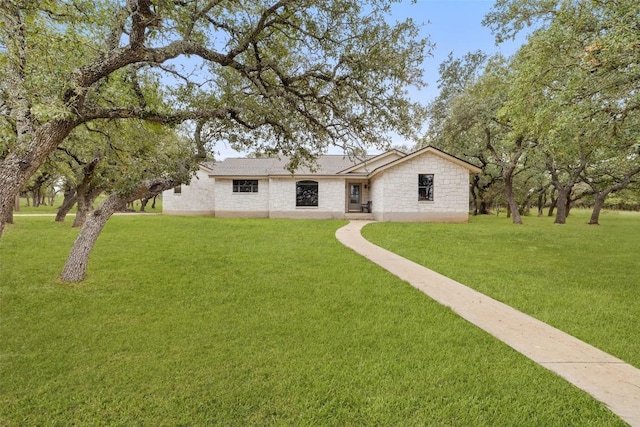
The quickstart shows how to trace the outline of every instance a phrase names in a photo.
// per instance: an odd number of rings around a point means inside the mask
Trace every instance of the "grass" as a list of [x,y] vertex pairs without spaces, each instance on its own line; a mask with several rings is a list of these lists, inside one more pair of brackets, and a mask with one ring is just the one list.
[[363,235],[374,242],[497,299],[579,338],[640,368],[640,253],[640,213],[624,212],[606,212],[601,216],[601,226],[588,226],[589,212],[576,210],[565,225],[554,225],[552,218],[525,217],[523,226],[513,226],[508,218],[484,217],[471,218],[470,224],[420,224],[378,223],[365,227]]
[[[57,195],[54,200],[53,205],[41,205],[37,207],[32,206],[31,203],[27,207],[27,200],[23,197],[20,198],[20,209],[14,212],[15,215],[25,215],[42,214],[53,215],[57,214],[58,210],[61,205],[63,200],[62,196]],[[152,200],[149,201],[146,206],[145,211],[149,213],[162,213],[162,198],[158,196],[156,203],[156,207],[152,209]],[[141,205],[139,200],[135,200],[133,208],[138,213]],[[94,205],[97,206],[104,198],[104,196],[100,196],[96,201]],[[70,214],[75,214],[76,210],[75,206],[70,212]]]
[[[152,216],[121,216],[110,219],[90,259],[87,281],[73,286],[59,284],[56,279],[77,230],[41,217],[19,217],[0,241],[0,425],[121,425],[322,426],[373,425],[563,426],[570,425],[613,426],[625,424],[594,399],[530,361],[337,242],[333,235],[343,221],[233,220]],[[373,229],[395,226],[381,223]]]

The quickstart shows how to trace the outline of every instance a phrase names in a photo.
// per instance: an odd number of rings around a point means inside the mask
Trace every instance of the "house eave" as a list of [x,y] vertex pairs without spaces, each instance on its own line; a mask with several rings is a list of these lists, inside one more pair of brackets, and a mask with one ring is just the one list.
[[285,178],[302,179],[337,179],[341,180],[346,179],[368,179],[368,174],[358,175],[315,174],[280,174],[258,175],[230,175],[212,174],[208,174],[208,178],[235,179],[281,179]]
[[388,169],[397,166],[397,165],[410,160],[426,153],[430,153],[449,161],[468,170],[471,173],[480,173],[481,169],[474,165],[466,161],[446,153],[432,146],[428,146],[407,155],[406,156],[379,167],[369,174],[371,178]]
[[406,154],[398,150],[394,149],[378,155],[364,160],[359,163],[348,168],[338,172],[338,174],[346,174],[353,173],[352,171],[356,170],[364,166],[364,168],[368,164],[386,157],[393,155],[398,155],[402,157],[406,156]]

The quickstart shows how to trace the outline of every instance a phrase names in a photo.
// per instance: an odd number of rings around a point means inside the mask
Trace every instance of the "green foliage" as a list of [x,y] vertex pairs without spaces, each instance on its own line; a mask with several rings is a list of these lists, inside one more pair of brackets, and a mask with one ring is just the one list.
[[95,162],[97,166],[90,172],[90,187],[99,190],[99,192],[127,194],[135,190],[141,181],[154,178],[173,177],[184,183],[189,183],[196,166],[193,154],[193,147],[189,141],[170,128],[152,123],[132,119],[110,122],[101,122],[76,128],[51,159],[51,163],[57,166],[60,179],[68,186],[75,187],[87,178],[85,169],[89,163]]
[[638,181],[631,186],[607,198],[605,204],[605,208],[612,209],[629,210],[640,211],[640,186]]
[[[505,188],[513,175],[516,198],[522,203],[534,192],[543,191],[551,181],[563,207],[568,198],[575,197],[580,183],[587,183],[591,193],[604,197],[625,187],[640,173],[640,154],[638,150],[640,134],[640,65],[637,60],[640,54],[640,3],[634,0],[609,1],[585,0],[498,0],[483,22],[494,31],[498,42],[514,36],[526,27],[531,26],[527,41],[511,59],[488,58],[476,52],[459,59],[450,58],[441,66],[440,97],[429,107],[432,114],[429,143],[446,147],[452,153],[473,158],[487,170],[490,163],[501,168]],[[564,208],[558,210],[558,223],[564,222]],[[484,181],[493,185],[494,173],[488,173]],[[475,186],[476,194],[483,188]]]
[[[554,11],[543,25],[530,36],[528,42],[514,58],[513,65],[517,77],[513,85],[522,96],[512,98],[510,110],[518,122],[541,142],[537,148],[543,156],[556,188],[571,188],[581,180],[588,182],[594,191],[604,194],[619,187],[624,187],[626,180],[640,172],[640,158],[635,147],[638,139],[640,73],[637,58],[640,53],[640,33],[637,29],[640,6],[636,1],[606,2],[584,0],[578,2],[558,1]],[[517,15],[505,14],[508,19],[517,19]],[[533,111],[533,115],[526,116],[525,111]]]
[[[170,126],[191,122],[200,130],[197,154],[205,158],[202,148],[221,141],[241,150],[288,155],[291,169],[300,164],[310,165],[333,144],[349,153],[367,146],[387,148],[391,131],[413,139],[424,118],[424,108],[409,98],[407,87],[423,88],[422,61],[432,46],[419,36],[418,26],[411,19],[391,24],[389,19],[391,0],[373,0],[364,4],[356,0],[336,0],[320,2],[301,0],[275,2],[263,0],[199,2],[138,0],[122,1],[4,1],[0,4],[0,45],[7,47],[0,52],[0,60],[8,65],[0,70],[0,158],[4,181],[0,187],[0,234],[12,200],[38,168],[77,126],[98,121],[138,119]],[[161,153],[155,164],[162,165],[173,154]],[[131,188],[134,179],[123,179],[125,188]],[[140,165],[136,170],[150,169]]]
[[[3,19],[15,21],[19,15],[23,22],[23,40],[3,31],[0,35],[7,48],[8,61],[25,61],[22,70],[24,74],[23,88],[29,95],[32,111],[37,121],[44,122],[68,117],[72,114],[68,109],[63,96],[69,89],[73,89],[73,82],[70,78],[79,67],[96,58],[105,47],[102,41],[107,30],[106,26],[114,16],[115,6],[113,2],[99,1],[95,2],[82,0],[71,2],[48,1],[38,2],[6,2],[3,6]],[[26,47],[25,57],[20,58],[18,43],[22,42]],[[15,8],[16,12],[11,16],[10,10]]]
[[[516,125],[527,121],[520,119],[514,111],[512,100],[516,95],[513,90],[514,77],[511,62],[499,55],[489,58],[477,51],[457,60],[451,56],[440,68],[441,75],[440,82],[441,94],[431,105],[432,117],[427,141],[482,167],[484,177],[473,181],[472,191],[474,204],[489,204],[495,196],[497,185],[503,184],[504,196],[514,215],[514,222],[520,223],[514,190],[518,190],[517,176],[523,174],[529,175],[533,156],[527,156],[538,143],[525,127]],[[534,188],[528,187],[519,192],[526,197]]]
[[597,401],[513,351],[401,281],[339,244],[334,235],[342,221],[228,220],[202,218],[122,216],[109,221],[91,259],[88,280],[80,286],[61,286],[55,279],[66,255],[58,248],[70,246],[76,232],[44,218],[19,218],[0,243],[0,289],[2,293],[0,404],[0,423],[7,426],[72,424],[153,425],[468,425],[623,426],[622,422]]
[[[26,79],[23,83],[34,113],[40,122],[77,117],[78,112],[85,117],[132,116],[164,121],[181,121],[203,117],[211,121],[212,137],[223,138],[234,144],[251,147],[261,144],[271,144],[288,154],[295,155],[300,145],[303,157],[324,151],[328,141],[338,144],[363,143],[381,146],[380,137],[392,128],[405,135],[414,135],[422,109],[408,100],[406,85],[422,86],[422,60],[430,47],[426,40],[419,40],[417,25],[411,20],[388,25],[389,1],[373,1],[369,6],[350,0],[317,3],[304,1],[285,2],[276,5],[260,0],[239,3],[226,1],[205,5],[166,1],[145,6],[145,2],[54,2],[12,6],[25,25],[24,42],[28,47],[24,70]],[[132,44],[137,9],[149,15],[142,42],[153,58],[141,55]],[[121,55],[121,65],[107,65],[108,58]],[[127,58],[120,48],[131,48],[133,57]],[[10,49],[8,57],[20,60],[18,52]],[[5,39],[20,40],[8,32],[1,34]]]

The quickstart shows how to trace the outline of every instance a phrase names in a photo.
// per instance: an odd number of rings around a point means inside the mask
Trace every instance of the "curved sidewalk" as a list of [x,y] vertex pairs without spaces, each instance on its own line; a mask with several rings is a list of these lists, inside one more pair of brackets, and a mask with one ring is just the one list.
[[580,340],[461,284],[369,242],[360,235],[361,227],[373,221],[353,221],[336,231],[336,237],[343,244],[407,282],[441,304],[450,308],[460,316],[489,333],[532,360],[557,374],[603,403],[611,410],[632,426],[640,426],[640,370]]

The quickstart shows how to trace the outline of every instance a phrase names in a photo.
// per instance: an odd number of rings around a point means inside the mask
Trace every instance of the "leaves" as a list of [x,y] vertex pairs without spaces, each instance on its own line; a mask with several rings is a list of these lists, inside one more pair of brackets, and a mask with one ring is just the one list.
[[[16,126],[18,134],[24,139],[14,151],[28,153],[28,170],[10,172],[17,175],[32,173],[65,137],[68,129],[93,120],[137,118],[172,125],[191,120],[205,121],[209,133],[236,146],[251,150],[276,151],[310,162],[332,144],[353,150],[363,145],[385,146],[390,131],[413,137],[424,117],[424,109],[408,99],[407,86],[423,86],[421,63],[431,47],[427,40],[419,39],[417,26],[412,20],[389,24],[390,1],[373,0],[367,4],[352,0],[313,2],[308,0],[188,2],[174,0],[113,2],[108,0],[62,2],[50,0],[21,2],[8,0],[2,3],[0,44],[10,47],[0,57],[16,66],[3,71],[11,84],[0,86],[6,108],[2,113],[5,121]],[[63,132],[58,132],[56,121],[64,121]]]
[[510,169],[523,186],[520,198],[526,200],[532,192],[545,187],[545,181],[551,177],[557,190],[567,199],[579,181],[587,181],[595,192],[617,191],[627,185],[640,170],[640,157],[637,152],[640,124],[640,62],[640,3],[629,0],[606,2],[591,0],[570,1],[560,0],[499,0],[483,22],[494,31],[498,42],[514,36],[528,26],[532,28],[526,44],[511,58],[487,58],[477,51],[459,59],[450,57],[441,67],[440,95],[430,107],[431,115],[429,141],[484,165],[486,171],[492,162],[501,167],[503,181],[508,182]]

